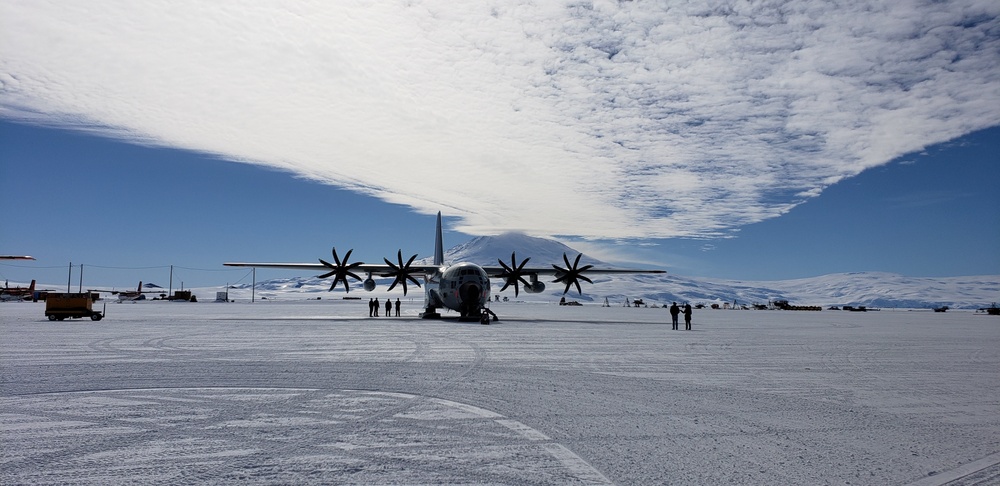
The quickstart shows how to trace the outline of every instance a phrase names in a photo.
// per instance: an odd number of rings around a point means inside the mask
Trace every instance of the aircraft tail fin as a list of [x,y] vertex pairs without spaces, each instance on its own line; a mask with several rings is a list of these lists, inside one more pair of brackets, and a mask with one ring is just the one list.
[[142,290],[142,281],[139,281],[138,288],[137,286],[137,291],[141,292]]
[[30,284],[28,291],[31,293],[33,293],[35,289],[36,281],[33,279]]
[[439,266],[444,264],[443,238],[442,231],[442,218],[440,210],[437,215],[435,247],[434,258],[433,264]]

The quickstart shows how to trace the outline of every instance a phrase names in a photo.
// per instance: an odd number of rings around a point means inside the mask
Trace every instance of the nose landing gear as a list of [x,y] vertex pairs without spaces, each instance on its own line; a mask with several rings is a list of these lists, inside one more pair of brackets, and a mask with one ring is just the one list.
[[492,312],[489,308],[484,307],[479,310],[481,311],[480,318],[480,324],[487,325],[491,323],[491,317],[494,322],[499,320],[496,314]]

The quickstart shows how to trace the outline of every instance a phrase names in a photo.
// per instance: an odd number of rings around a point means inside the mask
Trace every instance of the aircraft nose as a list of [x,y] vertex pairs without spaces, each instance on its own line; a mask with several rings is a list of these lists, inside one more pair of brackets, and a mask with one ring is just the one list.
[[460,298],[463,303],[469,303],[478,302],[480,295],[481,291],[481,287],[479,285],[472,283],[466,283],[460,286]]

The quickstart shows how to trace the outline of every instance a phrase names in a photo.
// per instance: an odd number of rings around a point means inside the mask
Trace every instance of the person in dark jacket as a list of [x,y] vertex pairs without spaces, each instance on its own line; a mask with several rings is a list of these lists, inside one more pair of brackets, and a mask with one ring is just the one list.
[[673,303],[669,310],[672,320],[672,330],[679,330],[679,325],[678,321],[680,312],[680,309],[675,301]]
[[369,305],[369,317],[373,317],[375,312],[374,309],[375,305],[374,300],[373,298],[370,298]]
[[374,300],[374,307],[373,305],[374,313],[374,317],[379,317],[380,306],[381,306],[379,301],[376,297]]
[[685,304],[683,313],[685,318],[685,330],[692,330],[691,318],[692,320],[692,308],[689,303]]
[[395,303],[395,313],[396,317],[399,317],[400,315],[400,310],[401,304],[399,299],[398,297]]
[[385,316],[387,317],[391,317],[392,308],[392,304],[391,299],[387,299],[385,305]]

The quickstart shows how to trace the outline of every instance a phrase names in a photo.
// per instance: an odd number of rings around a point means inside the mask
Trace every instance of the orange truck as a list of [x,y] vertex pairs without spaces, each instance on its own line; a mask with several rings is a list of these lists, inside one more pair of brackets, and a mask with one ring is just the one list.
[[93,311],[93,295],[89,292],[85,293],[48,293],[46,300],[46,305],[45,314],[50,321],[59,320],[63,320],[67,318],[79,318],[88,317],[94,321],[99,321],[104,317],[104,313],[100,311]]

